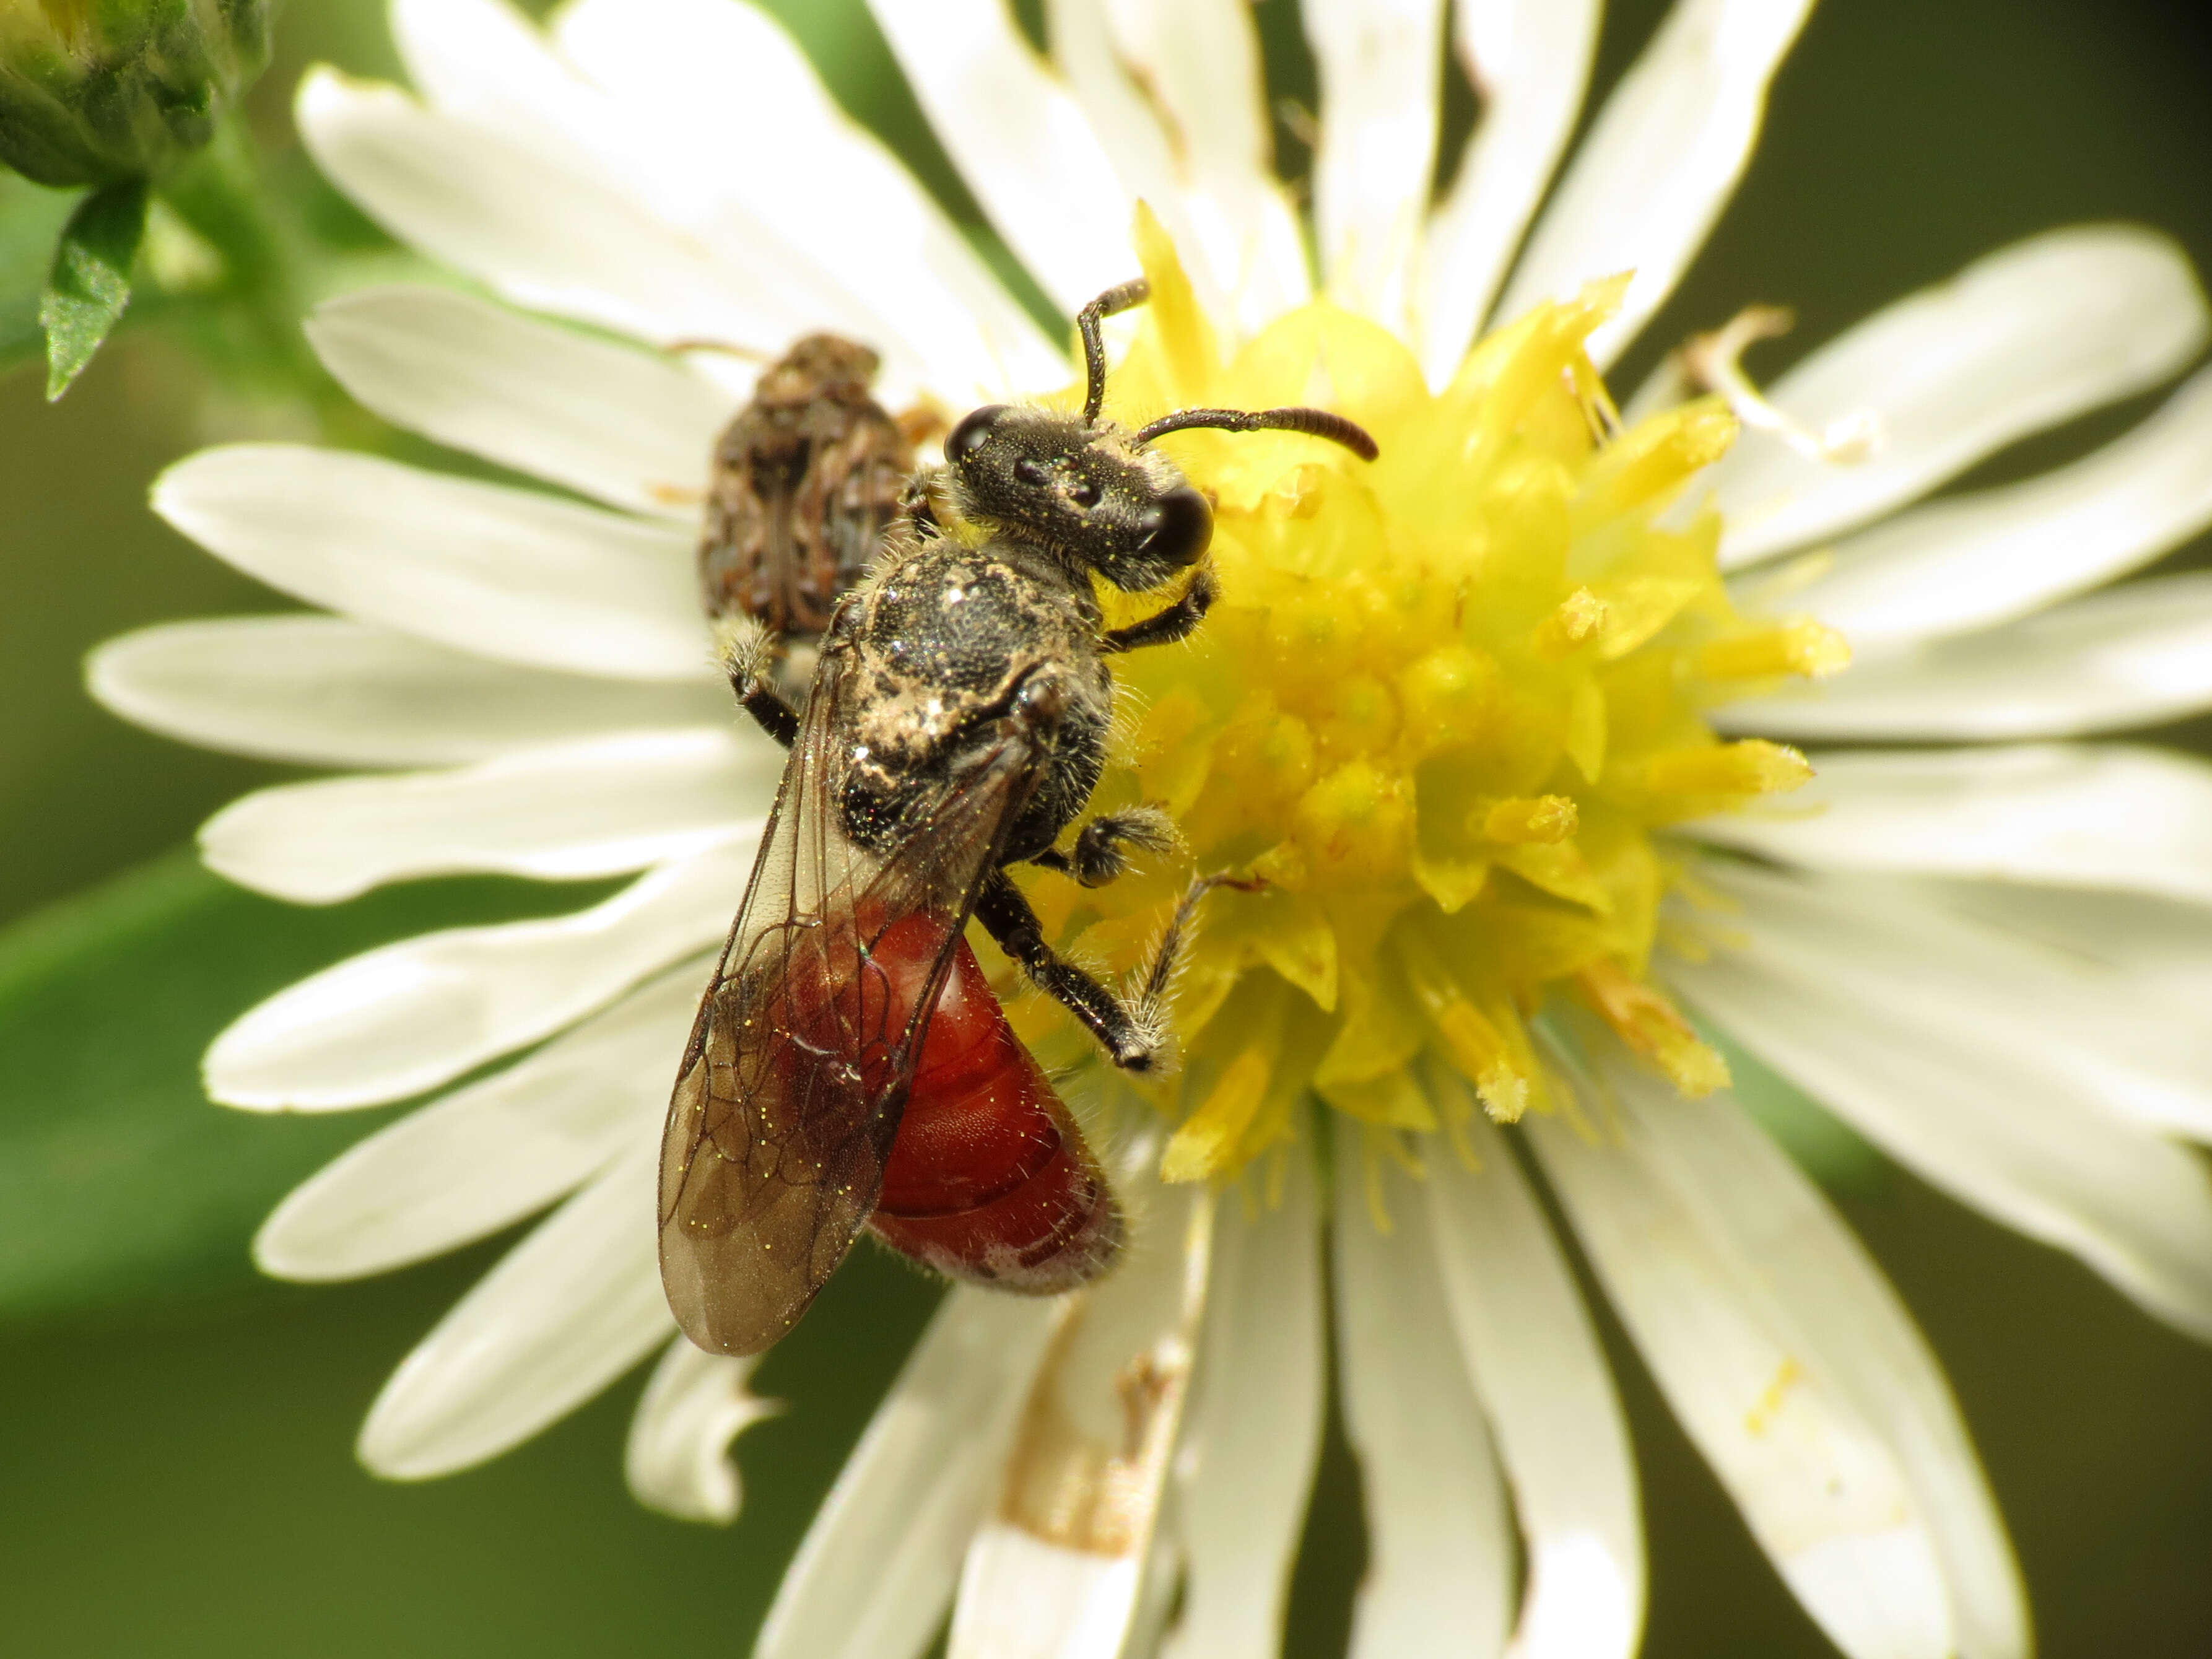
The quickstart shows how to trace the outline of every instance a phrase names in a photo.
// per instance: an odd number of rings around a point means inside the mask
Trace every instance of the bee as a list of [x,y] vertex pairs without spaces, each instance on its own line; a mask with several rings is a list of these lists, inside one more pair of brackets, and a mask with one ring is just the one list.
[[[969,413],[947,438],[943,472],[916,481],[916,501],[945,502],[968,533],[948,534],[927,507],[894,524],[876,572],[836,608],[802,714],[776,689],[757,637],[732,652],[731,677],[744,708],[791,754],[751,878],[684,1053],[666,1124],[659,1186],[659,1258],[670,1305],[693,1342],[726,1354],[760,1352],[791,1328],[865,1225],[891,1247],[948,1276],[1038,1295],[1066,1291],[1102,1273],[1121,1246],[1124,1222],[1106,1177],[1067,1108],[1011,1027],[963,934],[972,916],[1036,985],[1085,1024],[1115,1065],[1140,1073],[1160,1063],[1168,1037],[1160,1008],[1195,903],[1221,877],[1192,884],[1136,989],[1119,994],[1054,951],[1008,866],[1026,861],[1094,886],[1121,874],[1129,849],[1172,847],[1173,825],[1153,808],[1097,816],[1058,846],[1088,804],[1105,763],[1114,655],[1188,637],[1212,603],[1211,503],[1151,443],[1191,428],[1305,432],[1374,459],[1374,441],[1351,421],[1316,409],[1184,410],[1132,432],[1103,421],[1102,319],[1148,297],[1141,280],[1106,292],[1079,314],[1087,388],[1081,415],[994,404]],[[1131,626],[1106,628],[1091,579],[1133,592],[1155,591],[1189,571],[1180,595]]]
[[911,428],[876,404],[870,392],[880,361],[870,347],[825,332],[805,337],[760,375],[750,402],[734,416],[718,440],[711,465],[697,570],[707,612],[719,623],[751,617],[770,630],[784,654],[775,665],[785,691],[803,695],[811,668],[814,643],[828,625],[838,597],[856,585],[875,557],[883,532],[901,507],[921,423]]

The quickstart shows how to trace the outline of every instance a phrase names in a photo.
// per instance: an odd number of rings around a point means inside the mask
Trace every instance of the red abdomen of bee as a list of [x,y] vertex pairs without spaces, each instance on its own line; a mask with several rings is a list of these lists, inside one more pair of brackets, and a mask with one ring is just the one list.
[[[1065,1291],[1093,1278],[1110,1261],[1121,1242],[1123,1224],[1108,1182],[1068,1110],[1012,1026],[965,939],[956,941],[947,977],[933,1011],[870,1227],[884,1242],[947,1276],[1040,1295]],[[925,918],[913,917],[890,928],[872,951],[896,982],[902,950],[917,952],[924,967],[943,935]]]

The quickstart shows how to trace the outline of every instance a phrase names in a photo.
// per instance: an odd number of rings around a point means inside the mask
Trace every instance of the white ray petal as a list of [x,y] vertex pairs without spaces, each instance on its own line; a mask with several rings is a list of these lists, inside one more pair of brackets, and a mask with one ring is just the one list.
[[1776,736],[1980,740],[2073,736],[2177,719],[2212,705],[2212,575],[2197,572],[2141,580],[1984,632],[1946,638],[1856,659],[1850,673],[1802,691],[1734,704],[1717,716],[1726,729]]
[[762,258],[738,258],[726,237],[709,239],[659,214],[640,179],[619,180],[558,137],[537,131],[521,137],[473,119],[424,108],[400,91],[318,69],[303,79],[295,112],[303,140],[324,173],[394,235],[528,307],[591,322],[658,345],[702,337],[774,350],[812,327],[854,331],[861,320],[837,303],[837,285],[823,283],[811,297],[794,289],[789,276],[767,280]]
[[[1404,1655],[1452,1653],[1480,1658],[1503,1653],[1513,1597],[1514,1540],[1498,1465],[1455,1337],[1428,1209],[1419,1187],[1382,1154],[1340,1133],[1336,1154],[1334,1227],[1339,1382],[1348,1436],[1360,1462],[1370,1546],[1369,1563],[1355,1605],[1350,1659],[1398,1659]],[[1388,1212],[1391,1231],[1380,1231],[1371,1203],[1379,1200]]]
[[410,1352],[379,1395],[361,1431],[356,1453],[371,1471],[392,1479],[428,1479],[482,1463],[525,1440],[591,1398],[666,1340],[675,1328],[658,1277],[653,1219],[659,1149],[643,1143],[579,1193],[505,1255]]
[[1689,831],[1708,842],[1749,849],[1785,861],[1843,869],[1904,872],[2129,890],[2195,901],[2212,900],[2212,763],[2172,751],[2115,744],[2036,744],[1948,751],[1841,751],[1821,754],[1814,779],[1790,799],[1790,816],[1736,815],[1698,820]]
[[738,1433],[781,1409],[778,1403],[750,1394],[747,1382],[758,1360],[707,1353],[680,1335],[671,1343],[650,1379],[633,1419],[625,1454],[626,1482],[641,1504],[678,1518],[727,1523],[738,1518],[741,1504],[741,1483],[729,1448]]
[[1429,218],[1420,321],[1423,368],[1431,385],[1441,387],[1455,374],[1504,282],[1507,266],[1566,144],[1587,90],[1602,7],[1600,0],[1462,0],[1455,11],[1455,42],[1459,63],[1482,97],[1482,117],[1447,195]]
[[1893,1291],[1814,1187],[1726,1096],[1686,1103],[1607,1042],[1604,1080],[1620,1121],[1620,1145],[1594,1148],[1550,1122],[1537,1133],[1547,1165],[1598,1273],[1674,1407],[1808,1610],[1847,1653],[2024,1659],[2031,1646],[2022,1592],[2001,1522],[1938,1365]]
[[1529,1565],[1512,1644],[1511,1659],[1628,1659],[1637,1650],[1644,1621],[1646,1577],[1637,1480],[1624,1417],[1595,1330],[1563,1254],[1503,1137],[1454,1077],[1437,1074],[1431,1085],[1459,1094],[1468,1139],[1480,1166],[1472,1173],[1442,1150],[1431,1159],[1426,1195],[1443,1287],[1461,1352],[1474,1379],[1510,1481]]
[[2212,1027],[2188,1016],[2178,999],[2154,994],[2130,968],[2063,943],[2057,948],[2017,929],[1993,929],[1943,901],[1960,885],[1907,883],[1878,878],[1786,875],[1753,867],[1715,865],[1706,869],[1712,885],[1745,905],[1763,951],[1807,976],[1826,977],[1866,1006],[1910,1024],[1936,1017],[1957,1048],[2033,1066],[2086,1103],[2142,1127],[2212,1141]]
[[1802,25],[1813,0],[1679,0],[1648,47],[1608,98],[1532,234],[1496,313],[1508,322],[1542,301],[1571,297],[1591,280],[1632,270],[1636,274],[1620,313],[1593,334],[1588,349],[1601,369],[1610,365],[1672,291],[1734,193],[1757,138],[1770,81]]
[[259,1229],[253,1244],[256,1264],[275,1277],[313,1282],[360,1278],[436,1255],[492,1233],[569,1191],[629,1146],[651,1140],[666,1109],[669,1077],[694,1018],[711,963],[703,957],[660,976],[511,1066],[415,1109],[355,1146],[290,1193]]
[[1928,987],[1915,1002],[1876,993],[1790,941],[1759,905],[1735,920],[1736,942],[1706,963],[1671,968],[1668,977],[1709,1018],[1927,1181],[2014,1230],[2068,1250],[2158,1316],[2201,1336],[2212,1337],[2212,1188],[2195,1155],[2086,1097],[2079,1081],[2053,1074],[2031,1050],[1974,1040],[1971,1019],[1951,1022],[1943,997]]
[[[392,0],[394,40],[435,122],[412,124],[417,134],[437,135],[439,120],[514,142],[541,172],[542,183],[582,193],[588,204],[608,188],[717,266],[723,287],[788,319],[873,339],[895,354],[905,343],[885,337],[875,316],[811,246],[782,238],[722,185],[730,170],[717,154],[699,154],[665,115],[665,104],[628,106],[586,80],[537,25],[506,0]],[[781,349],[787,335],[737,341],[766,352]],[[737,88],[723,86],[714,96],[724,102]],[[701,362],[702,372],[715,373],[714,359]]]
[[[766,303],[790,319],[874,341],[889,358],[910,360],[909,343],[854,290],[830,251],[805,237],[786,237],[728,185],[733,172],[719,144],[705,144],[669,108],[686,90],[671,85],[656,101],[625,104],[586,81],[535,25],[504,0],[393,0],[393,31],[411,76],[438,113],[486,132],[521,139],[543,168],[557,168],[567,179],[605,185],[712,256],[730,289]],[[748,75],[703,94],[718,106],[750,89],[755,77]],[[653,36],[649,42],[661,58],[673,58],[668,45],[684,36]],[[777,351],[788,337],[744,340],[757,348]],[[632,32],[647,34],[660,19],[639,15]]]
[[1170,1565],[1153,1547],[1206,1309],[1214,1203],[1206,1189],[1163,1189],[1148,1171],[1156,1152],[1146,1152],[1119,1189],[1133,1215],[1132,1240],[1115,1273],[1076,1294],[1036,1376],[1004,1472],[995,1510],[979,1525],[964,1561],[947,1647],[948,1659],[1115,1659],[1139,1642],[1131,1632],[1147,1606],[1146,1567]]
[[1922,495],[2004,445],[2160,383],[2194,359],[2208,340],[2207,302],[2186,258],[2168,238],[2138,227],[2095,224],[2049,232],[1988,255],[1949,280],[1896,302],[1813,353],[1767,389],[1768,399],[1802,426],[1816,430],[1870,415],[1880,429],[1872,453],[1851,465],[1808,459],[1768,434],[1748,430],[1707,475],[1727,523],[1721,562],[1731,568],[1854,528]]
[[212,1098],[253,1109],[330,1110],[407,1097],[563,1028],[670,962],[712,944],[726,932],[754,858],[755,845],[738,841],[649,873],[600,904],[563,917],[431,933],[362,953],[283,989],[240,1017],[216,1038],[204,1059],[204,1082]]
[[1146,90],[1121,58],[1105,8],[1096,0],[1046,0],[1046,21],[1054,66],[1130,198],[1147,203],[1177,246],[1202,307],[1213,316],[1226,311],[1233,289],[1221,278],[1194,228],[1175,145]]
[[1006,1452],[1061,1310],[1059,1301],[1017,1297],[965,1286],[952,1288],[817,1514],[779,1589],[753,1651],[754,1659],[918,1659],[939,1629],[971,1535],[995,1492]]
[[[1172,143],[1150,100],[1120,58],[1105,8],[1096,0],[1045,0],[1044,15],[1053,74],[1062,83],[1130,198],[1145,199],[1167,219],[1171,232],[1178,228],[1182,198]],[[1212,273],[1201,269],[1194,279],[1206,283]],[[1209,289],[1202,297],[1218,302],[1220,293]]]
[[1717,1222],[1747,1261],[1762,1270],[1818,1363],[1881,1436],[1905,1478],[1942,1568],[1958,1653],[1965,1659],[2023,1659],[2033,1648],[2023,1589],[2005,1529],[1942,1368],[1894,1289],[1812,1182],[1748,1117],[1725,1098],[1686,1103],[1650,1074],[1620,1064],[1609,1070],[1657,1158],[1692,1207]]
[[577,676],[490,661],[367,624],[321,615],[296,614],[196,620],[157,625],[104,641],[86,659],[87,689],[104,706],[123,718],[188,743],[262,757],[322,765],[375,767],[467,763],[551,742],[636,731],[720,726],[729,720],[729,690],[708,680],[655,683]]
[[537,666],[633,678],[703,678],[712,654],[697,597],[691,536],[676,526],[587,508],[542,495],[440,475],[366,455],[292,445],[246,444],[202,451],[164,471],[155,485],[152,505],[169,523],[243,572],[298,598],[481,656]]
[[1158,110],[1177,163],[1182,199],[1182,219],[1192,241],[1187,257],[1209,270],[1241,327],[1249,333],[1310,297],[1304,239],[1296,212],[1273,175],[1272,125],[1258,33],[1244,0],[1107,0],[1103,12],[1115,47]]
[[2212,906],[2105,890],[2023,885],[2005,882],[1923,878],[1909,884],[1927,904],[1942,907],[2049,949],[2126,976],[2144,1005],[2165,1004],[2164,1017],[2179,1024],[2198,1019],[2212,1001]]
[[1328,291],[1333,300],[1405,334],[1415,297],[1409,277],[1419,264],[1437,148],[1441,89],[1438,71],[1445,9],[1443,0],[1304,0],[1300,16],[1316,63],[1322,105],[1320,135],[1313,164],[1316,234]]
[[1254,1212],[1236,1191],[1224,1194],[1215,1224],[1212,1274],[1195,1393],[1176,1469],[1187,1573],[1181,1620],[1164,1652],[1176,1659],[1271,1659],[1280,1650],[1287,1595],[1321,1444],[1325,1392],[1319,1214],[1310,1155],[1293,1148],[1279,1204]]
[[1023,39],[1003,0],[868,0],[872,11],[935,132],[995,228],[1054,302],[1071,315],[1091,297],[1133,274],[1136,264],[1127,240],[1133,203],[1070,93]]
[[359,402],[394,423],[449,446],[626,508],[695,520],[714,438],[737,407],[728,393],[672,362],[528,319],[466,295],[420,287],[359,290],[325,303],[307,319],[305,331],[324,365]]
[[1246,8],[1237,0],[1048,0],[1047,18],[1054,61],[1128,194],[1149,203],[1177,246],[1202,303],[1211,314],[1232,316],[1247,333],[1310,296],[1302,235],[1286,198],[1268,173],[1268,135],[1261,105],[1258,45]]
[[496,115],[531,137],[561,138],[575,132],[585,112],[580,88],[545,49],[544,35],[520,10],[501,0],[392,0],[387,9],[394,43],[414,88],[434,106],[459,112]]
[[2024,616],[2147,563],[2212,525],[2212,371],[2188,380],[2152,417],[2083,459],[2020,483],[1941,499],[1909,510],[1838,544],[1814,580],[1790,586],[1787,604],[1844,631],[1856,652],[1983,629]]
[[[1763,947],[1807,975],[1831,978],[1872,1008],[1887,1009],[1909,1023],[1935,1009],[1960,1052],[1978,1051],[2034,1065],[2087,1103],[2141,1127],[2212,1142],[2212,1027],[2178,998],[2155,994],[2130,967],[2062,942],[2056,945],[2016,928],[1993,928],[1947,900],[1962,884],[1910,883],[1877,877],[1785,875],[1757,868],[1715,864],[1703,867],[1713,887],[1739,901],[1754,918]],[[2212,957],[2212,939],[2199,944]]]
[[[942,210],[883,144],[842,111],[784,28],[760,9],[725,0],[581,0],[562,9],[552,23],[558,46],[586,77],[614,96],[631,120],[652,123],[664,169],[676,172],[690,194],[738,202],[793,244],[811,248],[898,336],[939,396],[958,403],[1055,389],[1067,381],[1068,361],[1002,288]],[[728,157],[778,153],[805,155],[805,167],[730,166]]]
[[1849,1659],[1951,1659],[1952,1629],[1940,1559],[1903,1472],[1878,1430],[1820,1364],[1805,1332],[1787,1316],[1735,1242],[1665,1185],[1632,1136],[1625,1146],[1586,1146],[1559,1123],[1532,1121],[1528,1131],[1594,1269],[1677,1419],[1735,1503],[1756,1540],[1802,1605]]
[[351,777],[276,787],[245,796],[221,811],[199,831],[199,851],[209,867],[241,885],[297,902],[333,903],[393,881],[458,872],[502,873],[552,881],[621,874],[682,859],[734,838],[757,839],[787,757],[763,736],[734,729],[641,733],[540,749],[455,770]]
[[1938,1006],[1958,1045],[2033,1062],[2092,1105],[2145,1127],[2212,1142],[2212,1027],[2172,998],[2147,994],[2141,975],[2094,955],[1983,925],[1920,884],[1874,876],[1784,876],[1764,870],[1712,864],[1709,880],[1756,915],[1763,947],[1812,975],[1830,975],[1870,1006],[1893,1006],[1904,1018]]

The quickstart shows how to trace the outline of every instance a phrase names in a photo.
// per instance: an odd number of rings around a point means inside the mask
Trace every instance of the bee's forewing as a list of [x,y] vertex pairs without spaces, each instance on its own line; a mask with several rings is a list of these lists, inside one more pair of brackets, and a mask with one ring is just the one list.
[[[887,856],[871,855],[847,838],[834,787],[850,683],[846,652],[826,651],[750,884],[687,1048],[665,1133],[659,1187],[659,1247],[663,1282],[679,1325],[699,1346],[729,1354],[758,1353],[796,1322],[872,1213],[932,1007],[981,883],[998,865],[1007,830],[1034,786],[1039,757],[1012,726],[968,750],[936,804]],[[893,927],[902,928],[901,949],[878,961],[874,947]]]

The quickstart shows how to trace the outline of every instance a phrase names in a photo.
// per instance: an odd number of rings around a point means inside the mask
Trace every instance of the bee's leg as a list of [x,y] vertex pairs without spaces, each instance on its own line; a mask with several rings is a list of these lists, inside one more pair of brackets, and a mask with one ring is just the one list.
[[1094,1036],[1116,1066],[1138,1073],[1151,1069],[1165,1045],[1166,1033],[1154,1001],[1123,1000],[1081,968],[1056,953],[1044,939],[1040,923],[1027,899],[1002,871],[994,871],[983,885],[973,913],[1001,948],[1018,963],[1032,982],[1069,1010]]
[[1158,613],[1128,627],[1106,631],[1100,647],[1105,653],[1117,653],[1151,646],[1175,642],[1188,636],[1204,618],[1218,594],[1218,584],[1210,568],[1202,566],[1194,575],[1181,597]]
[[717,642],[721,665],[742,706],[765,733],[787,750],[794,744],[800,727],[799,714],[775,687],[772,676],[774,635],[755,617],[742,617],[724,622],[717,626]]
[[1159,807],[1143,806],[1120,812],[1098,815],[1081,830],[1068,854],[1050,848],[1033,856],[1030,861],[1067,876],[1087,888],[1104,885],[1124,873],[1128,865],[1125,847],[1160,854],[1173,851],[1182,840],[1174,821]]
[[902,494],[899,510],[918,531],[935,531],[940,527],[939,512],[946,483],[946,469],[939,465],[918,468],[908,478]]
[[785,750],[793,747],[800,727],[800,714],[770,684],[762,680],[740,695],[743,705],[763,731]]
[[1170,988],[1182,951],[1188,945],[1198,904],[1212,890],[1224,885],[1241,891],[1258,891],[1267,884],[1257,878],[1238,878],[1224,872],[1194,878],[1178,903],[1157,946],[1153,963],[1137,997],[1140,1006],[1157,1010]]

